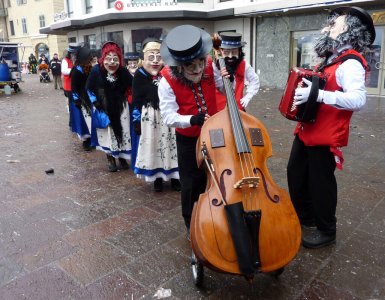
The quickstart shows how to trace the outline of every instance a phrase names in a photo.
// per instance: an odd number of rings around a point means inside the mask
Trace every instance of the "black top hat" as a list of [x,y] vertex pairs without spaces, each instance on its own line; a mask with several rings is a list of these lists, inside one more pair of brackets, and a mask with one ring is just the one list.
[[79,50],[81,46],[79,45],[81,44],[74,43],[70,43],[66,49],[68,52],[73,53]]
[[374,42],[376,35],[375,29],[372,18],[371,17],[368,13],[368,12],[363,9],[359,7],[353,7],[343,6],[337,8],[332,11],[331,11],[330,15],[336,15],[334,14],[341,15],[347,15],[356,16],[367,28],[371,36],[370,40],[371,44]]
[[170,66],[178,66],[191,61],[197,58],[204,57],[209,53],[212,48],[212,43],[211,36],[203,30],[197,27],[190,25],[182,25],[176,27],[169,32],[162,44],[160,50],[163,60]]
[[240,33],[232,32],[223,32],[219,34],[221,38],[222,39],[220,48],[227,49],[238,48],[242,47],[247,43],[243,41],[242,40],[242,36]]
[[124,55],[124,59],[127,60],[139,60],[139,53],[135,52],[126,52]]
[[89,48],[85,47],[81,47],[78,51],[76,57],[77,62],[80,64],[85,64],[89,62],[91,58],[91,50]]

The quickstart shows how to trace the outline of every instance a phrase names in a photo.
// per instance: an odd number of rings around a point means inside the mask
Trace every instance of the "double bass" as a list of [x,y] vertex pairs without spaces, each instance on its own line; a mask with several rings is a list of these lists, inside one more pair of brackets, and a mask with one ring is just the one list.
[[[223,77],[227,100],[227,107],[208,119],[202,127],[201,134],[197,142],[197,162],[199,166],[206,165],[207,183],[206,190],[194,205],[190,228],[193,253],[193,263],[208,267],[216,271],[244,276],[248,280],[252,280],[255,274],[262,272],[273,272],[281,271],[297,254],[301,240],[301,229],[299,221],[287,191],[279,187],[273,180],[267,168],[267,158],[273,155],[269,136],[263,124],[256,118],[238,109],[231,83],[228,78]],[[224,60],[219,57],[219,64],[222,69],[225,65]]]

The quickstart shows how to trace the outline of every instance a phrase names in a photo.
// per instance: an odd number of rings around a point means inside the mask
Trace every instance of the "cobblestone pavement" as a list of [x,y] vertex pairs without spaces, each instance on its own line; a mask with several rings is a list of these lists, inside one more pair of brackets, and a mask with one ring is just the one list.
[[[2,172],[0,180],[0,299],[130,299],[151,298],[160,287],[171,290],[172,295],[169,299],[350,299],[385,299],[385,133],[385,98],[370,97],[364,109],[353,116],[349,146],[345,151],[344,172],[336,171],[339,189],[337,245],[315,250],[301,249],[279,278],[264,274],[258,274],[251,285],[242,278],[218,273],[206,269],[203,289],[196,288],[193,283],[190,264],[191,249],[185,237],[178,192],[173,192],[167,184],[163,193],[154,193],[151,186],[135,178],[132,171],[108,172],[105,156],[98,151],[84,152],[78,139],[68,129],[68,116],[62,91],[53,89],[53,84],[40,84],[37,75],[25,75],[21,93],[9,96],[0,95],[1,156],[0,165]],[[261,90],[256,100],[250,104],[249,111],[265,123],[272,141],[274,155],[269,161],[269,170],[276,182],[286,189],[286,166],[292,141],[292,131],[295,124],[283,118],[276,110],[282,91]],[[45,170],[54,168],[54,174],[46,175]]]

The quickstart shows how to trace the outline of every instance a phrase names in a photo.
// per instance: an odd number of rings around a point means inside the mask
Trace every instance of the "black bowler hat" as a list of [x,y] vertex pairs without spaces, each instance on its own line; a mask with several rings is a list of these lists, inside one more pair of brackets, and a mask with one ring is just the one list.
[[124,59],[128,61],[129,60],[139,60],[140,56],[139,58],[139,53],[135,52],[126,52],[124,55]]
[[359,7],[353,7],[343,6],[337,8],[332,11],[331,11],[330,15],[349,15],[357,17],[367,28],[371,36],[370,41],[371,45],[374,41],[376,36],[375,28],[371,17],[366,10],[363,9]]
[[243,41],[242,40],[242,36],[240,33],[232,32],[221,32],[220,35],[222,41],[221,42],[220,48],[227,49],[238,48],[242,47],[247,43]]
[[76,43],[70,43],[66,49],[68,52],[72,53],[76,52],[80,49],[81,45]]
[[77,62],[80,64],[84,64],[88,63],[91,59],[91,50],[89,48],[85,47],[81,47],[78,51],[76,57]]
[[197,27],[190,25],[183,25],[175,27],[171,30],[162,43],[160,51],[163,60],[170,66],[178,66],[191,61],[197,58],[205,57],[211,50],[213,46],[211,36],[203,30]]

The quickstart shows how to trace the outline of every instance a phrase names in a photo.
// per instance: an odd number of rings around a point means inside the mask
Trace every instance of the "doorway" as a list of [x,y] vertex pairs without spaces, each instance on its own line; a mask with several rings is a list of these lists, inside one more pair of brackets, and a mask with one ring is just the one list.
[[385,96],[385,33],[385,26],[381,27],[376,27],[376,38],[373,44],[364,56],[368,64],[369,70],[367,74],[366,83],[368,94],[374,95]]

